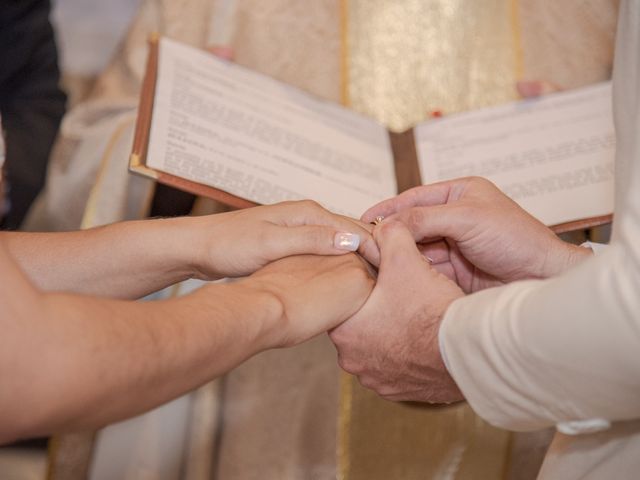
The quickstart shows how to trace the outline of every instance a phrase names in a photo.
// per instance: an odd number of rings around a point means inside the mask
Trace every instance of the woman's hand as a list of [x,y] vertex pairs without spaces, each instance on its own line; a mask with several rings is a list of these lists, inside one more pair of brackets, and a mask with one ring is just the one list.
[[378,251],[370,235],[370,226],[329,212],[313,202],[301,201],[206,216],[124,222],[76,232],[42,233],[2,232],[2,237],[10,253],[33,282],[43,290],[66,291],[119,298],[138,298],[188,278],[210,280],[248,275],[271,262],[287,256],[303,254],[342,255],[355,250],[374,258]]
[[272,300],[267,328],[262,333],[262,348],[285,347],[296,345],[337,326],[356,313],[366,301],[374,286],[374,277],[368,264],[357,255],[350,254],[336,257],[305,255],[289,257],[272,263],[247,278],[233,285],[245,287],[256,293],[251,298],[258,298],[265,294]]
[[288,256],[308,254],[323,255],[343,255],[349,252],[359,251],[368,256],[375,256],[377,249],[370,234],[371,226],[330,212],[314,202],[305,200],[258,207],[209,216],[180,219],[189,231],[189,252],[192,256],[191,262],[196,272],[195,277],[207,280],[229,277],[246,276],[274,261]]

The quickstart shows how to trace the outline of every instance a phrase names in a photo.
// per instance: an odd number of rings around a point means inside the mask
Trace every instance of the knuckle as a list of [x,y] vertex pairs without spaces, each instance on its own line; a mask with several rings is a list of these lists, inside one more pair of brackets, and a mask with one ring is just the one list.
[[482,188],[497,189],[497,188],[493,182],[488,179],[484,177],[478,176],[471,176],[473,177],[469,177],[469,183],[473,185],[475,187]]
[[340,326],[329,332],[329,337],[336,347],[338,351],[338,358],[340,359],[344,354],[343,350],[348,343],[348,335],[344,326]]
[[425,215],[423,209],[419,208],[412,208],[409,212],[407,216],[406,223],[407,227],[413,232],[419,231],[424,223],[425,221]]
[[329,334],[332,341],[335,344],[339,354],[343,356],[347,355],[353,351],[353,346],[358,337],[357,329],[352,327],[351,322],[348,321],[331,330]]
[[351,358],[345,355],[339,355],[337,362],[341,369],[350,374],[355,375],[359,375],[362,371],[361,366]]
[[367,260],[371,260],[371,256],[372,258],[378,250],[377,245],[372,236],[368,235],[361,236],[361,242],[358,250]]
[[360,279],[365,277],[366,273],[363,265],[359,259],[355,254],[351,253],[351,254],[346,255],[344,261],[346,261],[345,268],[347,274],[355,279]]
[[377,379],[368,375],[358,375],[358,379],[360,384],[365,388],[373,391],[379,395],[383,387]]
[[308,199],[304,199],[306,200],[301,200],[300,203],[304,208],[312,210],[319,211],[324,210],[324,209],[317,201]]
[[374,280],[367,270],[367,269],[363,262],[354,254],[344,256],[349,263],[345,267],[345,275],[348,279],[356,284],[366,284],[373,283]]
[[305,219],[305,223],[309,224],[312,223],[325,223],[321,221],[328,212],[316,201],[308,199],[294,201],[294,207],[297,215]]
[[[301,203],[301,201],[291,200],[285,200],[274,205],[274,207],[278,207],[287,209],[289,208],[294,207]],[[269,207],[268,205],[267,208]]]
[[399,393],[397,386],[388,384],[378,384],[376,389],[376,393],[377,393],[384,398],[389,399],[397,397]]
[[422,194],[430,188],[426,185],[421,185],[412,188],[401,194],[401,195],[405,196],[410,199],[411,199],[411,203],[415,205],[419,204],[420,199]]
[[267,247],[272,246],[275,235],[276,232],[272,229],[267,227],[268,228],[263,228],[257,229],[254,234],[256,238],[258,245],[263,245]]
[[363,378],[362,385],[373,391],[380,396],[386,399],[393,400],[393,399],[398,400],[398,396],[402,395],[403,391],[397,383],[398,382],[385,378],[384,375],[377,374],[376,376],[367,376],[367,378]]

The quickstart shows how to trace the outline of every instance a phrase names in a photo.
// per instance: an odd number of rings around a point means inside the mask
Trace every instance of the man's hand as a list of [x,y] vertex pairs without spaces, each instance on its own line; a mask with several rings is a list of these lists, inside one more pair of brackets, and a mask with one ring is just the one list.
[[374,237],[380,248],[381,259],[378,280],[373,292],[363,307],[351,318],[329,333],[338,350],[339,362],[344,370],[357,376],[362,385],[375,391],[386,399],[447,403],[463,399],[462,395],[446,369],[441,356],[438,341],[439,327],[444,314],[450,303],[463,295],[463,291],[450,280],[429,265],[420,253],[410,232],[400,222],[386,221],[374,229]]
[[277,304],[270,331],[265,334],[266,347],[284,347],[296,345],[330,329],[341,323],[360,309],[370,294],[374,284],[374,280],[367,264],[356,254],[335,257],[313,256],[309,255],[289,257],[270,264],[236,285],[245,285],[257,292],[267,293]]
[[485,288],[521,279],[546,278],[556,275],[591,254],[590,250],[563,242],[548,228],[525,211],[487,180],[479,177],[470,177],[414,188],[373,207],[363,215],[363,221],[367,222],[378,216],[403,222],[409,229],[424,255],[432,260],[434,267],[455,281],[466,292],[473,292]]
[[198,278],[207,279],[245,276],[276,260],[293,255],[311,254],[322,255],[341,255],[357,250],[369,256],[372,250],[378,251],[370,233],[371,227],[356,220],[333,214],[312,201],[297,201],[265,206],[202,217],[181,219],[190,231],[190,241],[182,245],[189,245],[189,252],[193,257],[190,262],[196,269]]

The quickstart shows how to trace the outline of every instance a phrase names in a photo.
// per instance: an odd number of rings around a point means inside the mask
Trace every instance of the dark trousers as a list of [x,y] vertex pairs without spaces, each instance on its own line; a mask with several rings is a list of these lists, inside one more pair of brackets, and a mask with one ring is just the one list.
[[9,193],[10,211],[2,221],[2,228],[14,229],[18,228],[28,211],[31,204],[44,185],[49,155],[65,111],[66,97],[59,86],[60,76],[54,33],[49,18],[51,7],[49,0],[2,0],[0,11],[0,108],[6,143],[6,170]]

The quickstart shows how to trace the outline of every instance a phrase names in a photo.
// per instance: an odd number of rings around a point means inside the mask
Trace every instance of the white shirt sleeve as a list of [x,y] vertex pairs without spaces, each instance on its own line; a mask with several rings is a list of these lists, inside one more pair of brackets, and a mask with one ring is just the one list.
[[[579,246],[583,247],[588,248],[592,250],[595,256],[605,251],[608,245],[589,241],[586,241]],[[439,348],[443,362],[448,372],[450,372],[450,368],[448,362],[446,352],[446,348],[440,331],[438,335]]]
[[602,253],[607,249],[608,245],[589,241],[586,241],[580,245],[581,247],[590,248],[596,256]]
[[[610,428],[611,424],[608,420],[601,418],[593,418],[584,420],[576,420],[561,422],[556,425],[557,429],[562,433],[569,435],[585,434],[603,430]],[[587,241],[580,245],[583,247],[590,248],[594,253],[594,255],[598,255],[604,252],[609,245]],[[451,374],[451,368],[448,361],[446,353],[446,348],[441,331],[438,337],[439,347],[443,361],[447,369]]]
[[454,302],[445,316],[440,332],[449,370],[473,408],[490,423],[513,430],[537,429],[560,423],[581,420],[604,419],[608,421],[640,418],[640,320],[640,266],[629,260],[629,252],[621,245],[614,245],[601,255],[588,260],[563,276],[545,281],[526,281],[474,294]]

